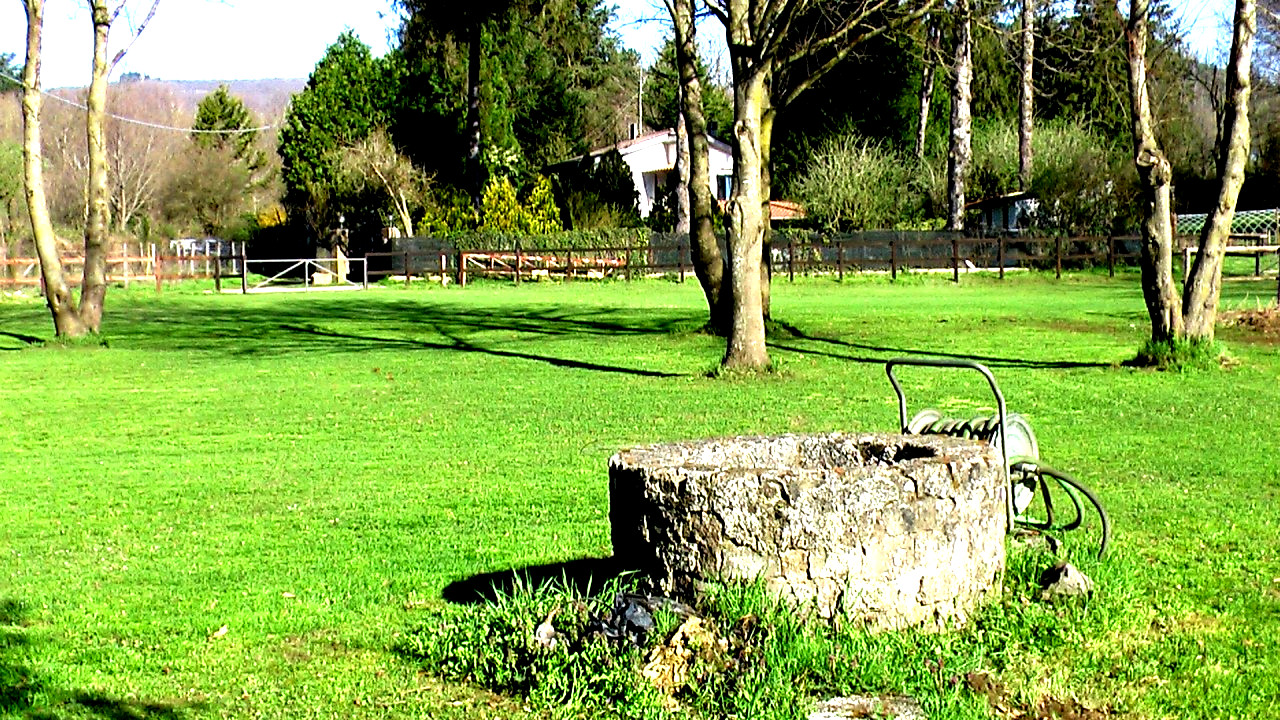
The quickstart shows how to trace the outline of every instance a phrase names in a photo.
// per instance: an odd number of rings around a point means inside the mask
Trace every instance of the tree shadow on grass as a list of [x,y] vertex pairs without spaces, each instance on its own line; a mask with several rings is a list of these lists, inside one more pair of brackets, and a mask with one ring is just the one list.
[[614,557],[602,558],[583,558],[564,562],[527,566],[522,568],[478,574],[449,584],[442,593],[443,600],[458,604],[473,604],[494,602],[501,596],[506,596],[523,588],[531,589],[549,585],[563,587],[579,595],[590,595],[600,592],[609,582],[627,574],[628,570]]
[[360,303],[349,298],[317,298],[304,302],[293,299],[267,304],[189,302],[140,303],[114,310],[112,324],[108,331],[114,347],[201,351],[238,356],[267,356],[303,353],[354,353],[398,347],[491,354],[558,364],[562,366],[605,371],[621,369],[585,361],[507,350],[514,344],[532,341],[544,347],[555,340],[597,337],[639,337],[677,333],[698,325],[699,315],[683,309],[614,308],[588,305],[476,306],[455,302],[376,297]]
[[[7,331],[0,331],[0,336],[12,338],[17,340],[27,345],[39,345],[45,342],[43,338]],[[13,350],[18,348],[0,348],[6,350]]]
[[[988,356],[866,344],[808,334],[799,328],[779,321],[773,321],[775,326],[796,340],[893,356],[939,357],[972,360],[997,368],[1046,369],[1109,368],[1113,367],[1112,363],[1072,361],[1058,361]],[[853,362],[882,365],[890,358],[853,355],[784,343],[772,338],[768,343],[771,348],[806,355],[814,355]]]
[[83,691],[67,691],[54,687],[27,663],[26,658],[32,646],[31,636],[26,629],[33,623],[24,605],[13,598],[1,598],[0,603],[0,716],[27,718],[31,720],[56,720],[64,718],[87,718],[105,720],[177,720],[188,717],[188,712],[200,706],[183,702],[157,702],[116,698],[102,693]]
[[600,364],[577,360],[554,357],[494,348],[487,348],[469,342],[457,337],[450,337],[451,343],[443,343],[397,338],[385,338],[336,332],[313,327],[281,326],[286,330],[323,337],[357,341],[376,346],[477,353],[501,357],[529,360],[542,362],[558,367],[664,378],[681,377],[681,374]]

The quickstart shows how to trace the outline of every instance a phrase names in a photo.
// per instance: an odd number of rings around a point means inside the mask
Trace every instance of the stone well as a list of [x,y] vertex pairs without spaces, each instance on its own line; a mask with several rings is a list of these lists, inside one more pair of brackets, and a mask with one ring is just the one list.
[[927,624],[961,623],[1005,568],[1005,487],[999,453],[985,443],[948,437],[834,433],[717,439],[654,445],[622,451],[610,459],[610,516],[615,557],[626,566],[639,570],[661,593],[689,597],[708,579],[762,580],[771,591],[826,618],[841,615],[881,629]]

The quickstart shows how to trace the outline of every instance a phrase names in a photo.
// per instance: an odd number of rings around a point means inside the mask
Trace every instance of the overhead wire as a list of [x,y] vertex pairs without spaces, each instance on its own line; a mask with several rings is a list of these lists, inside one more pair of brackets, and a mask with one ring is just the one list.
[[[206,129],[186,128],[150,122],[111,113],[107,113],[108,117],[123,122],[153,129],[194,134],[225,135],[230,136],[255,133],[276,128],[279,123],[275,123],[249,128],[221,129]],[[45,96],[81,110],[88,110],[87,106],[42,88],[39,92]],[[25,86],[24,81],[0,70],[1,77]]]

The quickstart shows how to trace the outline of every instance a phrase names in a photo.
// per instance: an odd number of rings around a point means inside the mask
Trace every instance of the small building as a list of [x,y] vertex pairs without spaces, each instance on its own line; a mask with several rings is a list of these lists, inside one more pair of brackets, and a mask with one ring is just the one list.
[[[675,168],[677,155],[677,136],[674,128],[647,133],[606,147],[591,150],[588,157],[598,158],[616,149],[630,169],[637,194],[637,208],[642,218],[647,218],[651,212],[659,194]],[[732,191],[733,153],[730,144],[708,135],[711,187],[714,197],[722,203],[728,199]]]
[[1039,201],[1031,192],[1016,192],[1000,196],[980,200],[965,204],[966,210],[976,210],[979,215],[977,231],[982,235],[1017,235],[1029,226],[1031,216],[1038,209]]

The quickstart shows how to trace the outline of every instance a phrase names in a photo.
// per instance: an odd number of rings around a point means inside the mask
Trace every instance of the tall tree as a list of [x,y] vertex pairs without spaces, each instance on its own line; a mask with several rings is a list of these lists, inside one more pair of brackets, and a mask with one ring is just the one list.
[[950,132],[948,158],[948,205],[947,230],[960,231],[964,229],[965,185],[972,156],[972,116],[971,112],[973,61],[972,23],[969,0],[955,0],[953,7],[955,34],[953,48]]
[[1226,139],[1218,161],[1218,200],[1200,236],[1196,262],[1191,267],[1180,303],[1173,277],[1173,239],[1171,195],[1172,167],[1157,142],[1148,75],[1148,51],[1150,0],[1131,0],[1126,32],[1135,163],[1143,187],[1142,272],[1144,296],[1152,326],[1151,340],[1164,345],[1180,340],[1207,342],[1213,340],[1221,278],[1221,263],[1250,149],[1248,107],[1251,90],[1251,61],[1256,27],[1256,0],[1236,0],[1223,135]]
[[673,22],[673,42],[676,68],[679,80],[680,113],[689,143],[689,175],[685,190],[688,198],[690,243],[695,272],[708,305],[709,326],[721,334],[726,334],[730,326],[730,313],[722,290],[726,267],[713,227],[709,156],[708,125],[704,110],[703,73],[699,67],[696,39],[695,9],[693,0],[664,0]]
[[918,19],[932,9],[933,0],[897,4],[875,0],[832,3],[812,0],[760,3],[749,0],[710,0],[706,5],[724,24],[732,67],[735,107],[734,138],[736,145],[733,193],[728,205],[728,278],[732,315],[723,366],[730,368],[763,368],[769,363],[765,339],[764,314],[763,252],[768,220],[770,146],[776,113],[810,88],[862,43],[904,23]]
[[23,141],[24,177],[27,204],[35,246],[40,263],[46,301],[52,316],[56,335],[60,337],[76,337],[86,334],[86,328],[75,309],[72,294],[66,280],[49,214],[43,175],[43,149],[40,120],[42,93],[40,78],[43,29],[43,0],[23,0],[27,23],[26,55],[23,76],[23,101],[24,137]]
[[923,52],[921,84],[919,94],[914,156],[919,160],[923,160],[925,153],[929,119],[934,94],[936,69],[941,41],[941,27],[936,18],[930,16],[926,24],[926,35]]
[[1226,104],[1223,135],[1224,143],[1218,161],[1218,175],[1219,187],[1217,200],[1201,232],[1197,254],[1189,273],[1183,296],[1184,332],[1188,339],[1199,342],[1213,341],[1221,287],[1222,263],[1250,153],[1251,142],[1249,113],[1253,46],[1257,33],[1257,0],[1236,0],[1233,24],[1233,36],[1227,73]]
[[1149,0],[1131,0],[1126,36],[1129,67],[1132,130],[1135,164],[1139,177],[1142,196],[1142,243],[1141,270],[1144,295],[1151,323],[1153,341],[1167,342],[1181,336],[1182,318],[1177,306],[1177,293],[1173,279],[1173,236],[1171,196],[1172,168],[1156,139],[1147,70],[1148,21],[1150,6]]
[[387,69],[385,64],[373,58],[369,48],[350,32],[344,32],[328,49],[311,74],[306,87],[292,99],[281,130],[278,151],[282,161],[282,179],[285,186],[285,204],[292,220],[305,226],[314,240],[325,238],[341,213],[350,219],[362,208],[358,198],[344,196],[340,187],[336,162],[338,150],[362,140],[376,127],[386,125],[394,87],[386,81]]
[[397,4],[412,16],[440,29],[445,34],[461,41],[467,48],[466,119],[466,183],[474,204],[478,209],[485,181],[481,159],[481,107],[483,40],[486,25],[511,11],[515,5],[515,0],[473,0],[455,5],[434,0],[397,0]]
[[105,0],[87,0],[93,28],[93,47],[91,80],[86,100],[86,133],[88,152],[88,214],[84,235],[84,271],[79,308],[81,320],[89,332],[100,332],[107,285],[106,260],[111,195],[108,180],[108,163],[105,132],[108,76],[156,13],[160,0],[153,0],[145,17],[134,29],[132,39],[108,61],[108,43],[111,26],[125,9],[128,2],[122,0],[112,8]]
[[1020,33],[1021,47],[1019,110],[1019,189],[1024,192],[1030,189],[1033,173],[1033,160],[1032,137],[1034,129],[1034,86],[1035,0],[1022,0]]

